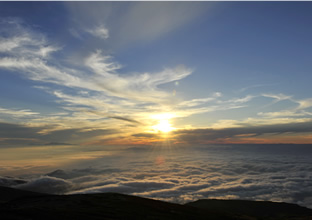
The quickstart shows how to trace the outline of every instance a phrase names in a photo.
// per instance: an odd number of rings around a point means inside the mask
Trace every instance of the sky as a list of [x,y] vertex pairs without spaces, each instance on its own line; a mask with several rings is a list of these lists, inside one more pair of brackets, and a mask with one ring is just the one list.
[[53,163],[94,158],[108,153],[100,150],[128,146],[189,146],[213,144],[312,144],[312,96],[311,81],[312,55],[311,2],[0,2],[0,150],[3,163],[15,165],[31,163],[44,166],[53,162],[44,158],[47,154],[54,155]]

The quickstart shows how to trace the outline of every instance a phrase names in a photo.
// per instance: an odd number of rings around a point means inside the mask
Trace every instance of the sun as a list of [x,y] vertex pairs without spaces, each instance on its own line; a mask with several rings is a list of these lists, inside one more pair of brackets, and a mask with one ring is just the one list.
[[153,115],[152,118],[157,120],[158,122],[159,123],[153,126],[152,125],[153,130],[158,132],[167,133],[173,130],[174,130],[170,122],[170,119],[174,117],[174,115],[170,113],[162,113],[164,114]]
[[159,131],[166,133],[169,132],[173,130],[173,128],[170,123],[169,120],[165,119],[161,119],[163,120],[160,120],[158,124],[152,127],[156,130]]

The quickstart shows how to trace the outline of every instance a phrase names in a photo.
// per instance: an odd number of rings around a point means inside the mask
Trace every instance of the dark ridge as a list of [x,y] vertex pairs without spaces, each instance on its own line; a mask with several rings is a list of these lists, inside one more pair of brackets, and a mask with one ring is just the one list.
[[35,220],[70,219],[86,219],[90,220],[97,219],[162,219],[166,220],[173,219],[197,219],[201,220],[205,219],[218,220],[267,219],[278,219],[269,217],[260,218],[257,210],[252,212],[248,209],[259,209],[260,214],[266,211],[269,215],[277,212],[283,214],[281,219],[312,219],[312,210],[294,205],[290,204],[253,202],[245,201],[235,201],[215,200],[202,200],[184,205],[176,204],[133,196],[114,193],[86,194],[66,195],[53,195],[36,193],[4,187],[0,187],[0,198],[5,198],[0,207],[0,213],[1,219],[18,220],[22,220],[31,219]]
[[219,212],[226,212],[229,214],[244,215],[256,217],[258,219],[288,219],[292,217],[298,217],[296,218],[307,216],[311,216],[308,218],[312,220],[312,210],[298,205],[280,202],[260,201],[235,200],[227,200],[207,199],[203,199],[205,200],[200,200],[188,203],[186,205],[203,209],[209,211],[213,210]]
[[19,199],[17,198],[40,196],[47,195],[49,194],[46,194],[35,192],[23,190],[12,188],[8,187],[0,186],[0,204],[8,202],[12,200]]

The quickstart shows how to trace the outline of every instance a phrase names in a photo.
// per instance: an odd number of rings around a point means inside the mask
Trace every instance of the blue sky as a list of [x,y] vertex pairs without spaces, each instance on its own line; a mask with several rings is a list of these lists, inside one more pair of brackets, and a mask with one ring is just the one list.
[[175,144],[244,143],[311,143],[312,134],[311,59],[312,44],[311,15],[312,4],[307,2],[81,2],[1,2],[0,41],[0,147],[16,146],[62,145],[77,146],[77,151],[85,146],[138,145],[152,145],[165,141]]

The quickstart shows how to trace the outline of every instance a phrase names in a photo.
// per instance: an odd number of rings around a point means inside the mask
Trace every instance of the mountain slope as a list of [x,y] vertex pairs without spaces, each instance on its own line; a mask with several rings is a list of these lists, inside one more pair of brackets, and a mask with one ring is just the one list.
[[264,201],[257,201],[235,200],[222,200],[211,199],[207,200],[200,200],[186,204],[190,206],[200,208],[209,211],[225,212],[229,214],[233,214],[243,216],[250,216],[254,217],[258,219],[289,219],[293,218],[296,219],[300,219],[300,217],[305,217],[309,216],[309,219],[312,219],[312,210],[298,205],[293,204],[272,202]]
[[220,213],[209,212],[193,207],[159,201],[132,196],[113,193],[104,193],[102,194],[66,195],[28,196],[9,201],[0,207],[0,213],[2,217],[5,216],[5,219],[87,219],[206,219],[208,214],[210,219],[236,219]]
[[[255,207],[259,206],[261,211],[271,210],[278,210],[285,213],[286,219],[309,219],[312,215],[311,210],[309,209],[290,204],[286,207],[278,203],[269,203],[268,206],[263,208],[262,203],[245,201],[247,203],[241,203],[241,201],[230,201],[233,203],[228,205],[227,201],[215,200],[209,203],[210,200],[202,200],[184,205],[170,203],[149,199],[115,193],[64,195],[52,195],[35,193],[3,187],[0,187],[0,198],[6,197],[0,207],[0,213],[1,219],[21,220],[32,219],[43,219],[47,220],[54,219],[144,219],[203,219],[222,220],[259,219],[254,212],[243,212],[251,207]],[[303,208],[299,210],[299,214],[289,215],[289,210],[299,208]],[[234,211],[239,209],[239,213]],[[264,220],[270,218],[260,218]],[[231,206],[237,208],[231,209]]]
[[23,197],[36,196],[46,195],[46,194],[34,192],[22,190],[16,189],[13,188],[0,186],[0,204],[3,203],[19,198]]

